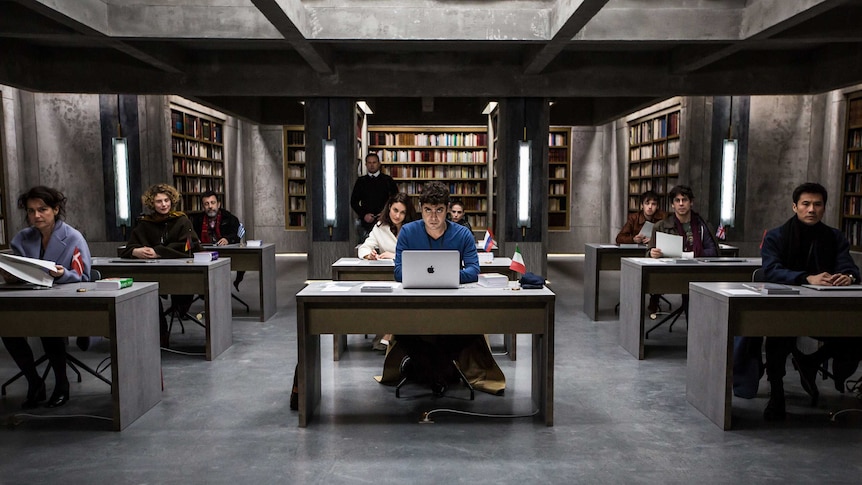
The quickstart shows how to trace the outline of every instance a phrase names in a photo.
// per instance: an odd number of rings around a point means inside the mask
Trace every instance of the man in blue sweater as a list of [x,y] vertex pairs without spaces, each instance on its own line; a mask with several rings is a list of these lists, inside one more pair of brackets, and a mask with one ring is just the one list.
[[[497,365],[483,335],[400,335],[395,337],[395,344],[387,354],[381,382],[392,382],[397,375],[430,386],[436,395],[443,395],[448,385],[459,380],[459,372],[476,389],[500,396],[505,390],[505,377]],[[476,282],[480,271],[476,243],[470,230],[446,218],[449,201],[449,191],[444,184],[434,181],[425,185],[419,200],[422,219],[404,225],[398,236],[395,260],[395,280],[402,281],[402,251],[407,250],[459,250],[461,257],[460,284]]]
[[460,283],[467,283],[476,282],[480,271],[475,241],[472,232],[465,227],[446,218],[449,201],[449,193],[445,185],[439,182],[430,182],[424,186],[423,191],[419,199],[421,220],[414,221],[403,226],[398,236],[396,248],[395,265],[395,281],[402,281],[402,251],[406,249],[411,250],[459,250],[464,265],[460,272]]

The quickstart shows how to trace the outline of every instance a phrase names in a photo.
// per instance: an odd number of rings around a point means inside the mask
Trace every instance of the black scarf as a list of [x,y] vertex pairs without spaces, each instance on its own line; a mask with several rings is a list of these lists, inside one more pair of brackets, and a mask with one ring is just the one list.
[[818,274],[824,272],[835,272],[837,256],[834,250],[836,243],[833,231],[821,221],[812,226],[802,223],[795,214],[781,228],[784,244],[780,249],[781,253],[781,258],[787,268],[796,271],[804,271],[809,274]]

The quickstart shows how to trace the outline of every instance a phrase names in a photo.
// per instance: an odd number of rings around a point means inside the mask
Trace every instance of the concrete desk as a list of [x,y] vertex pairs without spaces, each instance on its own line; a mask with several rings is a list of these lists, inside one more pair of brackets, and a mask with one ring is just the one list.
[[704,282],[725,281],[738,282],[751,280],[753,271],[761,267],[761,258],[739,258],[731,262],[710,262],[690,260],[685,265],[669,259],[637,258],[624,258],[622,261],[620,327],[619,340],[621,346],[638,359],[644,359],[644,324],[645,310],[644,295],[649,294],[687,294],[690,282],[700,281]]
[[[161,397],[160,359],[158,321],[158,286],[154,283],[135,283],[130,287],[114,291],[95,290],[95,283],[80,283],[60,285],[44,290],[0,290],[0,306],[3,316],[0,326],[0,335],[12,337],[87,335],[108,336],[111,346],[111,388],[113,429],[120,432],[158,403]],[[78,288],[88,288],[87,292],[78,292]]]
[[[394,260],[368,260],[357,258],[341,258],[331,265],[332,280],[337,281],[394,281]],[[495,258],[490,262],[480,262],[480,273],[500,273],[506,275],[511,280],[516,279],[520,276],[510,269],[511,258]],[[333,339],[333,360],[338,361],[342,352],[347,349],[347,334],[334,334]],[[513,362],[517,357],[517,334],[504,334],[504,347]]]
[[230,258],[221,258],[215,261],[200,263],[196,263],[191,259],[168,259],[138,260],[100,257],[92,259],[92,267],[100,271],[103,278],[112,277],[131,277],[136,281],[150,281],[159,283],[159,294],[181,294],[202,295],[205,304],[206,360],[213,360],[232,345],[232,326],[230,284]]
[[258,273],[259,289],[259,299],[261,311],[260,321],[265,321],[272,317],[277,311],[276,294],[276,284],[275,245],[271,243],[266,243],[259,246],[243,246],[239,244],[231,244],[223,246],[203,246],[208,250],[217,251],[220,257],[230,257],[230,271],[250,271]]
[[622,248],[613,244],[603,244],[587,243],[585,249],[584,270],[583,274],[584,282],[584,298],[583,309],[590,320],[596,321],[598,310],[600,271],[618,271],[621,267],[621,259],[625,257],[645,257],[647,246],[641,246],[637,248]]
[[478,287],[472,284],[453,290],[405,290],[399,287],[391,293],[361,293],[359,284],[344,292],[329,292],[324,289],[333,283],[317,282],[306,287],[296,295],[297,310],[299,426],[304,428],[319,409],[321,395],[320,334],[333,334],[391,333],[398,334],[455,334],[526,333],[533,334],[532,355],[532,399],[546,425],[553,426],[554,318],[555,295],[550,289],[513,291],[508,289]]
[[[584,311],[591,320],[595,321],[598,313],[600,275],[600,271],[617,271],[621,269],[621,259],[628,257],[646,257],[647,245],[641,245],[636,248],[622,248],[614,244],[607,244],[587,243],[585,247],[584,274]],[[720,244],[720,254],[724,257],[738,257],[738,247],[724,244]]]
[[862,287],[857,291],[818,291],[800,287],[799,295],[764,295],[746,290],[740,283],[691,283],[690,288],[690,305],[699,309],[689,318],[686,393],[687,401],[725,431],[731,427],[732,375],[732,348],[734,336],[862,336],[860,317],[862,313]]

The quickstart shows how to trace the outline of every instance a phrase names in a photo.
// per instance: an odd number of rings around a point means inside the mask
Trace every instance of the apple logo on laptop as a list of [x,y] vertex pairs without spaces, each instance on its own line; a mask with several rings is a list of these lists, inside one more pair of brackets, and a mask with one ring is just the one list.
[[431,266],[429,266],[426,271],[430,274],[433,274],[435,271],[433,265]]

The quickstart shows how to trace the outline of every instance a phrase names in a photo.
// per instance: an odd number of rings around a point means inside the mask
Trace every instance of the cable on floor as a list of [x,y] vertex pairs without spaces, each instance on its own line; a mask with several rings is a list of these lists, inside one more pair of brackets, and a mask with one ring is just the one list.
[[6,421],[6,425],[11,428],[19,425],[25,422],[25,418],[38,419],[54,419],[77,418],[86,418],[110,421],[114,420],[108,417],[102,416],[83,414],[73,414],[51,415],[42,415],[26,413],[18,413],[10,416]]
[[421,424],[432,424],[435,422],[429,418],[435,413],[446,413],[463,415],[476,417],[497,418],[506,418],[510,419],[517,418],[524,418],[536,416],[539,412],[538,408],[529,414],[495,414],[483,413],[443,408],[439,408],[422,413],[422,419],[418,422]]
[[207,354],[204,352],[186,352],[168,348],[162,347],[161,346],[161,351],[169,352],[180,355],[191,356],[204,356]]

